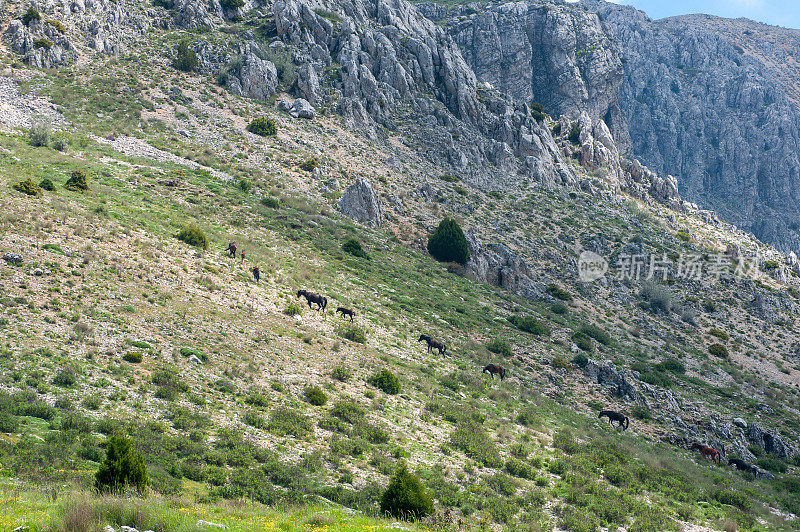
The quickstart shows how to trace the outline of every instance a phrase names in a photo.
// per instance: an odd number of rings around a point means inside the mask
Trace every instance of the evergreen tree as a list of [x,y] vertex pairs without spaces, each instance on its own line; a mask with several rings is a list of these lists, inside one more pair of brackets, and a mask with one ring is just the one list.
[[96,472],[95,479],[95,485],[99,492],[121,493],[128,486],[135,486],[138,491],[143,492],[148,483],[147,469],[140,453],[131,447],[131,443],[128,438],[121,436],[111,436],[107,441],[106,456]]
[[382,495],[380,507],[382,514],[388,514],[394,517],[415,520],[433,512],[433,501],[418,478],[407,470],[407,465],[403,464],[391,479],[386,491]]
[[428,244],[428,251],[435,259],[441,262],[455,262],[461,264],[466,264],[470,257],[468,243],[461,228],[455,220],[450,218],[445,218],[440,223],[433,235],[430,238]]
[[199,62],[195,52],[189,48],[188,42],[184,40],[179,43],[177,49],[176,56],[173,63],[174,67],[180,71],[189,72],[197,69]]

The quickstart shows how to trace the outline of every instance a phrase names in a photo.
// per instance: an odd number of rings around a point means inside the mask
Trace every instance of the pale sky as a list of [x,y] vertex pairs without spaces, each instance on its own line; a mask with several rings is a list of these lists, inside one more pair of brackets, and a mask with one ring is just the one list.
[[769,24],[792,28],[800,29],[800,0],[609,0],[615,3],[631,5],[646,12],[653,19],[685,14],[705,13],[730,18],[736,18],[743,17]]

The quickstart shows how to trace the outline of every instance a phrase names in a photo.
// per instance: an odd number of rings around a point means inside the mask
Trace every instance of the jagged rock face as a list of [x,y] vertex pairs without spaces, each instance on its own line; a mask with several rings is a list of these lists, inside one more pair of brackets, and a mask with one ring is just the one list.
[[260,100],[266,100],[274,94],[278,86],[278,76],[276,68],[272,62],[259,58],[253,50],[249,50],[241,56],[241,66],[229,75],[226,83],[227,87],[232,93]]
[[377,227],[381,225],[383,220],[383,212],[381,203],[379,198],[368,180],[363,178],[358,178],[354,184],[348,187],[338,204],[339,209],[345,216],[371,227]]
[[763,429],[760,425],[753,423],[747,428],[745,433],[748,441],[753,444],[761,448],[765,451],[776,455],[780,458],[790,459],[799,451],[789,442],[784,440],[781,436],[771,431]]
[[71,42],[51,25],[39,22],[31,22],[27,27],[19,20],[13,20],[3,35],[13,51],[23,56],[23,60],[26,64],[40,68],[51,68],[72,64],[77,60],[78,54]]
[[584,365],[583,372],[590,382],[596,383],[608,388],[616,396],[621,398],[626,401],[634,403],[638,401],[640,396],[635,386],[635,382],[632,377],[625,372],[618,370],[611,361],[607,361],[600,363],[590,358],[585,367]]
[[538,299],[544,296],[545,291],[542,283],[534,281],[534,273],[524,260],[503,244],[494,244],[484,247],[472,231],[467,231],[465,235],[469,247],[470,257],[465,269],[467,274],[476,280],[506,289],[523,297]]
[[800,46],[800,31],[772,27],[745,20],[728,20],[704,15],[688,16],[652,21],[643,13],[632,8],[591,0],[585,0],[586,5],[602,14],[605,24],[618,42],[624,62],[625,75],[619,98],[633,141],[633,153],[657,173],[677,176],[681,196],[690,201],[713,208],[726,220],[785,250],[800,248],[800,236],[792,229],[800,226],[800,155],[796,149],[800,136],[800,97],[795,73],[791,69]]

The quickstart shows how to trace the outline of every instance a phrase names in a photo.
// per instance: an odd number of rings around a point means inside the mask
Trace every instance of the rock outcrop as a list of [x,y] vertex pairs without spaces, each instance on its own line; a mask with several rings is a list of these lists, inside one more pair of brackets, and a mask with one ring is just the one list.
[[364,178],[358,178],[354,184],[348,187],[338,203],[339,210],[346,216],[365,225],[372,227],[379,227],[383,221],[383,210],[380,200],[369,181]]
[[543,297],[545,290],[541,282],[535,282],[533,272],[525,261],[506,246],[498,243],[487,246],[483,246],[472,231],[466,231],[465,236],[469,246],[470,258],[465,267],[466,274],[478,281],[504,288],[520,296],[535,299]]
[[596,383],[608,388],[612,394],[630,403],[636,403],[640,397],[635,385],[635,381],[631,375],[624,371],[619,370],[611,361],[598,362],[590,358],[588,362],[584,367],[582,371],[590,382]]

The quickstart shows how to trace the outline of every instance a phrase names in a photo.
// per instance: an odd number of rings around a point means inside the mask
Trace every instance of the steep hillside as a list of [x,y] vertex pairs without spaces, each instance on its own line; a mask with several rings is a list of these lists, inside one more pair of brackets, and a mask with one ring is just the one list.
[[[157,7],[130,1],[83,5],[36,4],[43,20],[19,27],[28,5],[8,4],[0,86],[0,185],[5,190],[0,229],[0,452],[5,488],[12,492],[4,523],[65,529],[77,514],[93,516],[72,529],[130,526],[202,531],[206,519],[239,530],[412,527],[375,520],[381,492],[402,462],[419,476],[435,501],[436,513],[418,526],[439,529],[500,528],[538,530],[796,529],[800,500],[797,263],[732,226],[678,199],[669,182],[621,155],[602,118],[616,106],[585,82],[568,118],[557,120],[476,81],[477,55],[462,54],[443,29],[407,3],[311,5],[287,2],[230,7],[177,1]],[[84,498],[111,434],[128,435],[147,463],[158,522],[134,502]],[[454,216],[465,230],[472,258],[465,265],[436,263],[424,249],[430,233],[445,216]],[[197,69],[182,73],[173,67],[182,40],[198,54]],[[327,295],[328,310],[317,313],[296,296],[300,288]],[[628,431],[612,428],[596,415],[605,408],[629,415]],[[207,238],[208,249],[193,247],[176,237],[194,224]],[[259,116],[275,120],[277,135],[261,137],[246,129]],[[606,259],[609,270],[595,281],[584,276],[587,258]],[[724,455],[719,466],[688,449],[693,443],[707,444]],[[427,352],[420,333],[444,340],[447,353]],[[64,187],[77,171],[86,176],[86,192]],[[374,378],[384,369],[399,378],[399,391]],[[502,381],[480,371],[490,362],[508,370]],[[756,465],[747,473],[725,465],[732,456]],[[582,58],[563,79],[588,79]],[[17,190],[29,177],[32,186],[50,179],[54,190]],[[338,305],[356,310],[353,324],[334,312]],[[490,148],[500,142],[511,156],[493,160]],[[223,252],[232,240],[247,257]],[[465,35],[494,16],[463,25]],[[599,22],[584,12],[568,20]],[[352,239],[369,255],[352,254]],[[14,48],[19,34],[32,48]],[[464,165],[452,162],[465,149]]]

